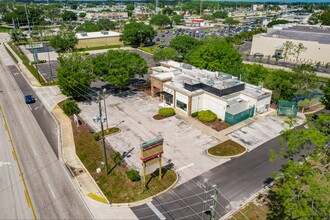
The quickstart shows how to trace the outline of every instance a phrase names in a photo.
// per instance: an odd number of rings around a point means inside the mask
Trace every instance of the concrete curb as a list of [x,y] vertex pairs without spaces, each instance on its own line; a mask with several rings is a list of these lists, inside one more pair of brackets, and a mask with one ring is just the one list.
[[310,112],[302,113],[306,115],[313,114],[314,113],[322,110],[325,109],[325,106],[324,106],[320,108],[311,112]]
[[146,203],[152,201],[153,198],[163,194],[167,192],[175,186],[173,185],[176,185],[179,179],[179,177],[178,173],[174,170],[172,171],[174,171],[176,175],[176,179],[174,183],[166,189],[164,191],[160,192],[157,194],[142,200],[130,203],[115,203],[111,204],[111,206],[118,207],[133,207],[141,205]]
[[218,156],[210,154],[208,151],[210,148],[209,148],[205,150],[208,156],[213,157],[211,158],[224,159],[228,159],[235,158],[241,156],[247,152],[248,152],[248,149],[246,147],[242,146],[244,149],[245,147],[245,151],[239,154],[230,156]]

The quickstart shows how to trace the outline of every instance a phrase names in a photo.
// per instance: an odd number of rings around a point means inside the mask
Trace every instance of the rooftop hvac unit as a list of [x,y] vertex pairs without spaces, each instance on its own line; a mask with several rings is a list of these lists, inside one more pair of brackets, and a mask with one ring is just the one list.
[[80,34],[82,35],[80,36],[86,37],[87,35],[88,34],[84,32]]
[[101,33],[104,35],[109,35],[109,32],[107,31],[102,31]]
[[241,103],[243,100],[239,98],[238,99],[237,97],[236,102]]
[[183,64],[182,68],[183,67],[185,69],[192,70],[192,65],[188,64]]

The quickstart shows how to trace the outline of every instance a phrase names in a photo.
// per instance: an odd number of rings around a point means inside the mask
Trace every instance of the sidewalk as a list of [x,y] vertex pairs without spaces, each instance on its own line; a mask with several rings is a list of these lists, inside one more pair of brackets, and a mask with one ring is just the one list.
[[[57,105],[52,112],[58,121],[60,129],[61,141],[62,146],[60,156],[64,163],[70,171],[73,177],[74,183],[79,190],[86,204],[90,210],[95,219],[138,219],[128,206],[123,207],[119,207],[116,205],[112,206],[99,188],[94,180],[84,166],[76,154],[72,128],[71,121],[63,112]],[[74,175],[73,170],[78,170],[78,174]]]

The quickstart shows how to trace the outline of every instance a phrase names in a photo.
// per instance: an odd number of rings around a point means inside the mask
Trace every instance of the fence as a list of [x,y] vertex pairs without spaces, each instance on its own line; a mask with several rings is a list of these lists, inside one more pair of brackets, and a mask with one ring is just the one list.
[[238,113],[234,115],[231,114],[227,112],[225,114],[225,121],[230,124],[233,125],[245,120],[251,117],[253,117],[255,108],[253,105],[253,107],[242,112]]
[[298,108],[296,105],[296,102],[292,101],[283,100],[279,100],[277,104],[277,114],[281,116],[294,117],[296,117],[297,116]]

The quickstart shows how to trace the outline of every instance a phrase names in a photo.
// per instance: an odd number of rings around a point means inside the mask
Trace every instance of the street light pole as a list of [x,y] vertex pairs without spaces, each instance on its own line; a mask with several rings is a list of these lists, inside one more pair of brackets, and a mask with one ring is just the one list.
[[103,121],[102,114],[101,97],[101,91],[99,91],[99,112],[100,122],[102,135],[102,139],[104,151],[104,158],[106,170],[106,175],[108,175],[108,163],[107,159],[106,146],[104,134]]

